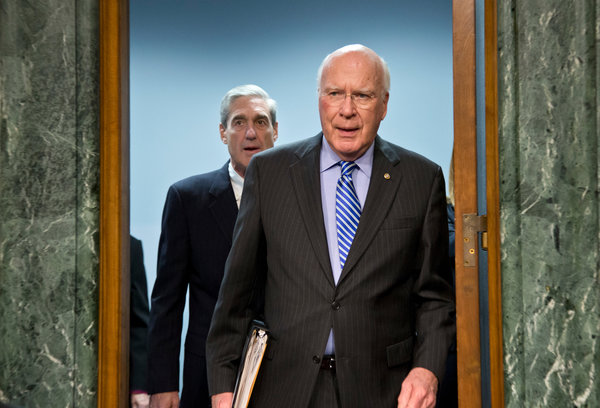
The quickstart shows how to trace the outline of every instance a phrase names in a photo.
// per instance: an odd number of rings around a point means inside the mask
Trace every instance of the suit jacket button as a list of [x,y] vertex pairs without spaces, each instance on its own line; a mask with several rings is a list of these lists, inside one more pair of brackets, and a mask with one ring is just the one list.
[[335,310],[339,310],[340,308],[340,304],[336,301],[334,300],[331,304],[332,309]]
[[314,363],[317,364],[321,363],[319,362],[321,361],[319,356],[315,355],[314,357],[313,355],[313,359],[312,357]]

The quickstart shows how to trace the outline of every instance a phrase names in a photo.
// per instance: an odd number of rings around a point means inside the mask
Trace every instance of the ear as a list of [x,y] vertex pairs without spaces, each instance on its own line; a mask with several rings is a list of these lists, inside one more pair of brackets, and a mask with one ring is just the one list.
[[273,134],[273,141],[275,142],[277,140],[278,136],[278,122],[275,122],[273,126],[274,131]]
[[222,124],[219,124],[219,127],[220,137],[223,143],[226,144],[228,143],[227,137],[225,133],[226,129],[225,128]]
[[383,120],[386,116],[387,112],[387,108],[389,97],[389,92],[386,92],[386,93],[383,99],[383,103],[384,107],[380,121],[381,120]]

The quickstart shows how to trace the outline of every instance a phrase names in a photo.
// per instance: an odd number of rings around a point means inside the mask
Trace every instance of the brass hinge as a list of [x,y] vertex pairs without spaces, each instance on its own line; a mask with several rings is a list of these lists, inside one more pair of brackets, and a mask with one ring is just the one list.
[[487,242],[487,215],[478,216],[477,214],[463,214],[463,244],[464,266],[476,266],[477,243],[478,233],[482,232],[481,244],[481,248],[486,251],[488,247]]

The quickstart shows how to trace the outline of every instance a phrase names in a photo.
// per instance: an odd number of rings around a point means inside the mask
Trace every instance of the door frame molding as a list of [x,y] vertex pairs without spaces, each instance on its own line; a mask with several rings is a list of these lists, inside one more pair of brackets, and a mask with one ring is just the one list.
[[[468,214],[478,214],[477,195],[477,164],[476,35],[476,0],[453,0],[453,57],[454,79],[454,178],[456,226],[455,250],[456,254],[457,342],[459,407],[465,408],[482,406],[481,388],[482,382],[481,363],[479,294],[478,241],[475,248],[475,262],[465,263],[465,244],[463,215]],[[486,201],[488,244],[488,277],[490,377],[491,407],[504,407],[504,383],[502,333],[500,257],[499,210],[499,186],[497,62],[497,0],[484,0],[485,123]]]
[[464,225],[463,214],[478,214],[477,201],[477,172],[476,57],[476,9],[475,0],[453,0],[453,46],[454,146],[453,151],[455,206],[455,261],[457,344],[457,371],[459,404],[460,408],[481,407],[481,373],[480,334],[478,256],[476,249],[467,266],[464,255],[465,243],[463,237]]
[[497,0],[485,0],[484,20],[485,28],[484,50],[485,66],[485,93],[486,153],[486,190],[487,212],[488,246],[488,281],[490,360],[491,403],[492,407],[504,407],[504,381],[502,316],[500,232],[499,171],[498,124],[498,32]]
[[129,0],[99,0],[100,118],[100,229],[98,357],[97,407],[102,408],[127,408],[129,389],[129,301],[130,288],[129,273],[123,273],[129,270],[129,22]]

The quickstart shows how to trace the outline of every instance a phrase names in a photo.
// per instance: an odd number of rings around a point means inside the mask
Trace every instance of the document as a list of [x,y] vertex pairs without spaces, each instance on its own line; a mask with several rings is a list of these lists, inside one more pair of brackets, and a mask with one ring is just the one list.
[[264,323],[256,320],[252,322],[243,352],[235,387],[233,401],[233,408],[246,408],[249,403],[251,395],[266,348],[269,333]]

